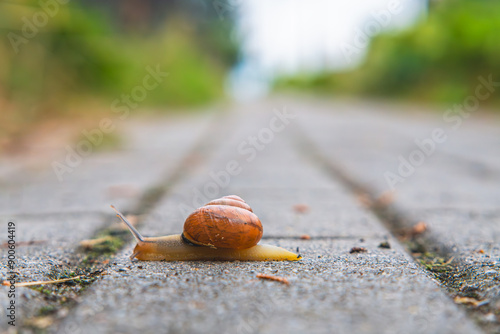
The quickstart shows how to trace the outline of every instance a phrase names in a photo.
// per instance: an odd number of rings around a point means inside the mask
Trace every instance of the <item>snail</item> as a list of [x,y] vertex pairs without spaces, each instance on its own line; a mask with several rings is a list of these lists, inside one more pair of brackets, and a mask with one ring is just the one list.
[[263,233],[262,225],[259,219],[253,212],[249,205],[238,196],[230,195],[212,201],[197,209],[187,217],[182,234],[157,237],[143,237],[132,225],[115,207],[111,206],[116,212],[118,217],[126,224],[137,242],[131,259],[158,261],[214,260],[231,261],[235,260],[246,261],[293,261],[301,259],[301,256],[276,246],[266,245],[258,245]]

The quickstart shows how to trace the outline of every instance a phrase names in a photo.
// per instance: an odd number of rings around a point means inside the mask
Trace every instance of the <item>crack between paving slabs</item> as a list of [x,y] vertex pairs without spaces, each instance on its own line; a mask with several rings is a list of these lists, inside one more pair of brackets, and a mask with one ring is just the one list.
[[[323,169],[331,177],[340,182],[355,196],[363,196],[372,204],[366,206],[401,244],[404,248],[429,276],[438,282],[450,298],[470,298],[470,292],[460,290],[461,283],[469,279],[473,280],[480,276],[474,266],[466,263],[463,258],[455,258],[456,248],[444,245],[437,236],[427,231],[409,237],[408,233],[418,222],[406,216],[402,211],[393,204],[386,204],[378,198],[373,190],[359,182],[345,171],[338,162],[321,152],[320,148],[306,135],[305,131],[297,125],[293,125],[293,136],[294,146],[299,153],[310,161],[316,166]],[[488,333],[500,333],[500,323],[479,321],[479,314],[500,312],[487,304],[477,306],[461,303],[459,304],[470,317],[474,319],[479,326]],[[479,297],[476,293],[473,298]]]

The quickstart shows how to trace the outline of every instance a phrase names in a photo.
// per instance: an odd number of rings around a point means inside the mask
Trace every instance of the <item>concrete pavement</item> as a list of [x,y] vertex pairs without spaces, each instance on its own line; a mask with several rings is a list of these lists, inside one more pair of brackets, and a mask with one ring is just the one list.
[[[63,263],[67,270],[76,269],[66,259],[79,259],[78,241],[95,236],[96,231],[116,221],[107,206],[111,202],[124,211],[143,215],[139,231],[152,236],[180,233],[187,211],[210,199],[233,193],[244,197],[265,225],[263,242],[294,251],[298,248],[304,260],[292,263],[202,262],[129,262],[134,244],[130,242],[102,267],[104,273],[87,288],[72,292],[73,303],[53,303],[39,291],[20,287],[24,294],[17,299],[19,326],[27,331],[72,332],[133,332],[232,333],[283,332],[344,333],[481,333],[474,319],[487,331],[495,332],[495,318],[482,313],[469,314],[452,300],[455,292],[448,292],[446,282],[436,281],[426,269],[415,261],[390,227],[350,188],[342,177],[324,168],[323,163],[329,163],[376,196],[387,191],[383,172],[391,170],[398,157],[414,150],[414,136],[425,134],[437,125],[431,116],[421,119],[377,105],[342,102],[275,99],[230,108],[230,113],[201,118],[168,120],[164,123],[129,125],[130,138],[125,150],[92,154],[64,183],[65,190],[78,195],[67,198],[57,180],[47,181],[51,171],[47,169],[30,176],[21,170],[10,174],[8,183],[4,178],[3,196],[22,182],[23,207],[2,209],[2,220],[15,219],[19,228],[17,242],[41,239],[51,242],[19,248],[21,278],[25,281],[51,278],[51,262]],[[458,142],[450,140],[397,189],[397,194],[391,202],[409,223],[425,219],[434,238],[444,245],[452,243],[462,260],[468,254],[475,269],[482,263],[491,263],[487,270],[497,271],[498,224],[494,224],[497,193],[493,181],[497,176],[496,158],[460,151],[460,143],[475,143],[488,155],[496,151],[490,142],[498,130],[479,121],[471,128],[457,133]],[[488,298],[491,313],[498,298],[498,274],[490,272],[484,279],[466,284],[484,283],[477,300]],[[290,285],[257,279],[257,272],[288,277]],[[488,175],[484,181],[472,171],[470,165],[488,169]],[[47,192],[59,199],[49,204],[45,203]],[[311,158],[307,151],[322,155],[323,162]],[[352,247],[364,247],[366,252],[350,254]],[[115,189],[116,199],[109,196],[109,188]],[[0,300],[4,306],[8,302],[5,292]],[[156,189],[154,200],[145,195]],[[387,241],[391,248],[378,247]],[[470,189],[476,201],[470,201]],[[51,306],[51,312],[40,311]],[[469,205],[464,213],[463,203]]]

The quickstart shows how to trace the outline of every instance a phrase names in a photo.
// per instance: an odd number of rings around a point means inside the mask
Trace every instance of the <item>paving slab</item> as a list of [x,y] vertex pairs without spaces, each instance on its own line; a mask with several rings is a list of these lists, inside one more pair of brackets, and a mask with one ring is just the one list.
[[[107,276],[94,285],[91,292],[57,329],[58,333],[131,333],[135,332],[154,333],[160,329],[174,333],[273,333],[281,331],[289,333],[402,333],[481,333],[424,273],[399,248],[384,250],[377,248],[378,240],[368,240],[363,243],[369,253],[348,254],[353,242],[334,240],[311,241],[266,240],[266,242],[288,248],[300,247],[305,260],[296,263],[214,262],[140,262],[131,264],[128,256],[132,251],[131,246],[115,259],[117,265],[109,268]],[[257,272],[286,277],[290,282],[289,286],[276,282],[256,279]]]
[[[61,333],[80,332],[154,333],[160,329],[173,333],[251,333],[255,332],[272,333],[283,331],[289,333],[403,333],[477,333],[481,332],[426,273],[416,264],[371,212],[363,209],[349,191],[319,168],[299,155],[294,147],[293,133],[285,129],[274,137],[248,164],[244,163],[237,149],[249,134],[259,133],[268,123],[275,105],[268,103],[237,109],[239,120],[227,134],[227,138],[212,155],[212,159],[173,187],[145,220],[140,229],[145,235],[155,236],[171,233],[180,233],[184,218],[183,208],[193,205],[193,194],[203,193],[206,185],[213,181],[210,172],[222,171],[230,160],[241,161],[242,171],[230,178],[229,184],[220,187],[211,197],[235,193],[243,197],[263,220],[265,238],[263,242],[294,250],[298,248],[304,259],[294,262],[132,262],[128,259],[134,245],[130,244],[117,255],[102,278],[94,283],[82,300],[53,331]],[[289,286],[278,282],[258,280],[255,276],[259,272],[287,277],[291,282]],[[306,204],[310,209],[309,213],[297,217],[292,209],[294,204]],[[350,254],[351,247],[366,247],[367,253]],[[302,233],[311,233],[311,240],[299,239]],[[378,248],[383,240],[391,245],[390,249]]]
[[[179,118],[175,117],[154,122],[139,122],[126,125],[126,133],[130,136],[128,141],[120,151],[96,153],[85,158],[81,164],[62,182],[58,181],[49,162],[44,164],[45,168],[24,168],[23,164],[19,164],[4,177],[0,186],[0,219],[3,227],[0,233],[2,244],[7,241],[7,222],[15,222],[16,261],[16,272],[18,272],[18,281],[24,282],[55,279],[67,272],[75,272],[85,256],[78,248],[81,240],[92,238],[99,229],[109,226],[109,222],[114,215],[110,212],[109,204],[130,206],[134,203],[160,179],[169,177],[207,131],[213,115],[202,115],[196,118]],[[27,288],[19,288],[17,302],[19,322],[32,317],[45,307],[54,307],[43,293]],[[2,281],[7,278],[7,245],[2,245],[0,276]],[[7,294],[1,293],[0,298],[1,306],[6,306],[9,302]],[[67,297],[77,299],[79,287],[74,287],[76,291]],[[7,323],[2,321],[1,328],[6,329]],[[151,144],[145,139],[149,136]]]
[[[62,275],[66,272],[73,272],[77,263],[84,255],[77,252],[80,240],[92,238],[97,229],[101,227],[106,218],[102,214],[94,213],[63,213],[46,215],[18,217],[17,219],[9,220],[15,223],[15,239],[16,243],[15,256],[15,271],[17,275],[16,282],[22,282],[43,281],[55,279],[57,275]],[[28,319],[38,314],[39,310],[45,307],[49,307],[51,304],[44,294],[39,291],[28,288],[17,288],[16,304],[17,308],[16,315],[18,326],[22,320]],[[2,282],[10,276],[7,259],[7,246],[2,242],[2,247],[0,271],[0,278]],[[0,294],[0,302],[4,310],[10,302],[6,292]],[[10,327],[2,320],[0,328],[4,330]],[[2,225],[6,229],[1,233],[6,236],[7,226],[6,221],[2,221]],[[77,291],[72,294],[72,298],[77,298]],[[2,241],[6,242],[7,238],[2,237]]]
[[[175,169],[188,151],[207,130],[214,115],[203,115],[196,117],[174,117],[161,120],[142,121],[126,123],[116,129],[116,133],[123,138],[124,144],[117,150],[96,152],[86,157],[82,157],[81,163],[75,166],[72,171],[61,175],[61,182],[52,168],[52,161],[64,163],[68,151],[64,145],[49,148],[58,152],[50,155],[57,157],[52,160],[41,162],[38,168],[27,169],[20,166],[0,179],[0,215],[32,214],[107,210],[110,200],[117,205],[131,205],[141,193],[170,171]],[[7,160],[4,164],[12,163]]]
[[[398,106],[390,105],[383,111],[378,104],[364,106],[351,113],[345,108],[340,111],[332,103],[329,107],[313,108],[298,103],[296,108],[300,110],[302,131],[314,144],[325,158],[345,172],[349,178],[371,190],[377,196],[389,192],[394,193],[389,206],[402,214],[405,220],[412,222],[424,221],[429,227],[428,235],[443,249],[460,262],[457,276],[464,276],[450,283],[457,292],[474,290],[473,296],[490,304],[492,312],[500,310],[500,293],[499,288],[500,270],[500,237],[499,210],[500,204],[499,131],[500,118],[479,113],[469,118],[459,129],[453,130],[442,119],[443,110],[435,110],[420,118],[413,118],[402,111],[396,116],[393,111]],[[450,136],[444,143],[436,144],[435,151],[430,154],[420,166],[415,165],[415,171],[392,189],[385,180],[386,171],[397,173],[401,156],[408,160],[411,153],[419,148],[414,141],[428,138],[433,129],[440,127]],[[489,314],[489,322],[500,321]]]

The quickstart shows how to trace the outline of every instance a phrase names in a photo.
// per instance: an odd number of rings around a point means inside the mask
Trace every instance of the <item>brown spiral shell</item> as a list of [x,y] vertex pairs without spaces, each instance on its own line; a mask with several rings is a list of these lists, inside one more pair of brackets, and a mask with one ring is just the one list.
[[257,216],[253,213],[251,208],[239,197],[235,195],[231,195],[218,199],[214,200],[199,208],[189,215],[185,222],[184,226],[183,237],[193,244],[218,248],[243,249],[249,248],[255,246],[261,239],[263,232],[262,224]]

